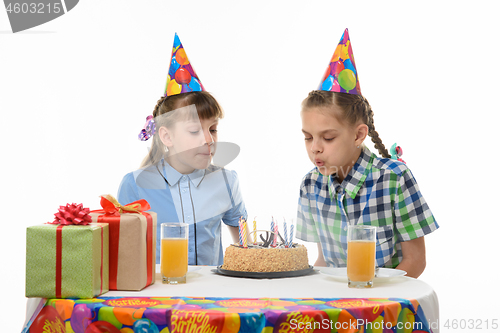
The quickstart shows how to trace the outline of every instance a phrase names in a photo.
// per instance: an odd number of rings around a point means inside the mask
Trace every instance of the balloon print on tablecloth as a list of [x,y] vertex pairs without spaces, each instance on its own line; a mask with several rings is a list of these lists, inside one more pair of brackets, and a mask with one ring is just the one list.
[[236,333],[240,331],[241,321],[240,323],[240,318],[239,314],[235,313],[225,313],[224,322],[223,327],[221,333]]
[[97,321],[90,324],[85,331],[85,333],[122,333],[117,328],[108,322],[104,321]]
[[280,332],[293,332],[302,331],[300,332],[312,331],[320,333],[330,333],[331,331],[329,325],[323,325],[323,323],[329,323],[329,317],[327,313],[323,311],[317,311],[307,310],[303,311],[281,312],[273,326],[274,326],[273,332],[277,333]]
[[72,330],[76,333],[85,333],[86,328],[89,326],[94,316],[93,315],[91,310],[84,304],[76,304],[73,310],[70,322]]
[[311,311],[317,309],[313,306],[307,305],[294,305],[296,306],[291,306],[287,307],[287,310],[292,311],[300,311],[298,312],[307,311]]
[[184,304],[186,304],[186,301],[182,299],[172,298],[157,297],[153,297],[150,299],[160,301],[162,305],[165,305],[173,307],[176,306],[181,306]]
[[[112,307],[103,307],[99,309],[98,318],[96,318],[100,321],[104,321],[108,322],[112,324],[117,328],[120,329],[123,327],[123,323],[119,320],[115,314],[115,311],[119,311],[119,315],[120,319],[124,319],[120,315],[123,312],[120,312],[121,309],[116,310],[118,308]],[[135,310],[137,309],[132,309]]]
[[148,319],[155,323],[159,326],[166,326],[167,324],[167,313],[170,309],[162,308],[156,308],[152,307],[154,308],[146,309],[143,314],[143,318]]
[[159,330],[156,324],[151,321],[147,319],[141,319],[134,322],[133,329],[134,333],[159,333]]
[[348,29],[345,30],[335,51],[331,59],[328,67],[318,88],[320,90],[338,92],[361,95],[357,70],[356,69],[354,57],[352,52],[352,48],[349,36]]
[[206,305],[208,304],[212,304],[216,303],[216,302],[212,300],[200,299],[196,299],[192,300],[185,300],[186,304],[203,305],[206,309]]
[[[128,327],[123,327],[125,328],[120,329],[120,333],[134,333],[133,329]],[[162,333],[161,331],[160,333]]]
[[334,307],[340,308],[348,311],[351,315],[357,319],[363,319],[367,322],[371,322],[375,320],[378,316],[382,314],[384,307],[383,303],[371,300],[363,299],[340,299],[342,300],[328,302],[327,305]]
[[240,318],[240,330],[237,332],[260,332],[264,327],[265,322],[261,320],[260,319],[260,313],[241,313],[239,314]]
[[79,299],[74,301],[75,303],[80,304],[85,304],[94,305],[99,304],[104,302],[104,300],[95,298],[93,299]]
[[64,322],[54,307],[50,306],[45,306],[40,312],[33,322],[30,328],[29,333],[38,333],[55,332],[66,333]]
[[75,302],[73,300],[65,299],[50,299],[49,301],[48,299],[46,306],[50,306],[54,307],[61,317],[62,320],[65,321],[71,318],[71,316]]
[[400,314],[402,309],[401,304],[397,301],[392,300],[388,299],[372,299],[372,301],[376,301],[380,303],[383,307],[383,318],[384,322],[394,328],[397,324],[398,318]]
[[[219,311],[224,313],[223,317],[215,313],[210,314],[210,323],[217,324],[216,327],[222,327],[221,333],[253,332],[261,332],[264,327],[265,322],[261,320],[261,316],[260,309],[234,308],[214,308],[211,310]],[[223,321],[223,325],[221,325],[221,318]]]
[[118,307],[114,307],[113,310],[113,314],[117,321],[122,324],[128,326],[132,326],[136,320],[141,319],[145,310],[145,308],[134,308]]
[[170,65],[167,77],[167,81],[164,93],[164,96],[170,96],[193,91],[205,91],[205,90],[191,64],[188,58],[184,48],[177,34],[175,35]]
[[[179,332],[183,330],[187,330],[195,332],[207,332],[222,333],[226,314],[223,310],[228,310],[221,308],[213,309],[206,311],[202,311],[202,309],[193,311],[191,310],[186,310],[186,306],[191,309],[189,305],[184,305],[177,309],[173,309],[167,312],[167,321],[170,331],[175,332]],[[225,333],[237,333],[235,332],[231,332],[226,330]],[[192,323],[186,328],[186,323]]]
[[412,328],[416,326],[414,325],[415,321],[415,317],[412,310],[408,308],[404,307],[406,308],[403,308],[399,315],[398,319],[398,323],[402,323],[399,325],[402,326],[404,330],[401,331],[405,333],[408,332],[412,332]]

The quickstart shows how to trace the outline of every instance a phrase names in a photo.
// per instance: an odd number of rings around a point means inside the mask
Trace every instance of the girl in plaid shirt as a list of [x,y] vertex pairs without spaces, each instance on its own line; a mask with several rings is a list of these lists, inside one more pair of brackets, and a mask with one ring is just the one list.
[[[334,71],[335,66],[329,66],[319,90],[312,91],[302,104],[302,130],[308,155],[315,166],[302,180],[297,217],[297,238],[305,241],[316,242],[318,246],[318,258],[314,266],[346,267],[347,258],[347,226],[361,224],[377,226],[376,262],[378,267],[398,268],[407,272],[407,276],[416,278],[423,272],[426,265],[424,235],[436,230],[438,226],[411,172],[403,162],[392,159],[374,127],[373,112],[369,103],[361,94],[356,74],[352,75],[354,82],[346,82],[344,76]],[[352,68],[351,72],[356,73],[349,39],[346,30],[332,59],[332,63],[347,59],[353,60],[340,68]],[[382,157],[375,156],[363,143],[368,134]]]

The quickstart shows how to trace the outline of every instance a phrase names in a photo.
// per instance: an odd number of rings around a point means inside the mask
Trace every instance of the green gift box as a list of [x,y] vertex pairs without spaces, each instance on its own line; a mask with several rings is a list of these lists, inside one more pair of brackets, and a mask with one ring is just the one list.
[[91,223],[86,225],[63,225],[47,224],[27,227],[26,258],[26,297],[61,298],[92,298],[109,291],[109,228],[107,223]]

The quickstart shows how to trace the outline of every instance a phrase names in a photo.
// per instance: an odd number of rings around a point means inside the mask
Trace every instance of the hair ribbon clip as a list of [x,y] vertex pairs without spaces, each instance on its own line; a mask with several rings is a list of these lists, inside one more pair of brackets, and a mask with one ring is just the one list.
[[146,119],[146,123],[141,131],[138,136],[139,140],[144,141],[146,141],[153,136],[156,130],[156,126],[153,115],[149,115]]
[[398,144],[396,143],[394,143],[390,149],[391,159],[397,160],[406,164],[406,163],[401,157],[403,153],[403,151],[401,147],[396,145]]

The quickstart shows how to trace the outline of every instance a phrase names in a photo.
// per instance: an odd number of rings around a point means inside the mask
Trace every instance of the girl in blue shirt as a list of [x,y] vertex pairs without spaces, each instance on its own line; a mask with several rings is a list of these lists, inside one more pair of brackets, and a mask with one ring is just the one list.
[[160,260],[160,224],[168,222],[183,222],[189,224],[188,265],[221,265],[223,261],[221,237],[221,222],[227,225],[234,242],[238,242],[238,220],[247,216],[236,173],[211,164],[216,147],[218,122],[223,116],[223,112],[219,104],[211,94],[205,91],[189,62],[176,35],[165,95],[159,99],[152,116],[148,117],[147,125],[140,135],[141,140],[152,138],[152,146],[140,169],[125,175],[118,190],[118,199],[120,203],[125,204],[141,199],[148,200],[152,211],[157,212],[157,264]]

